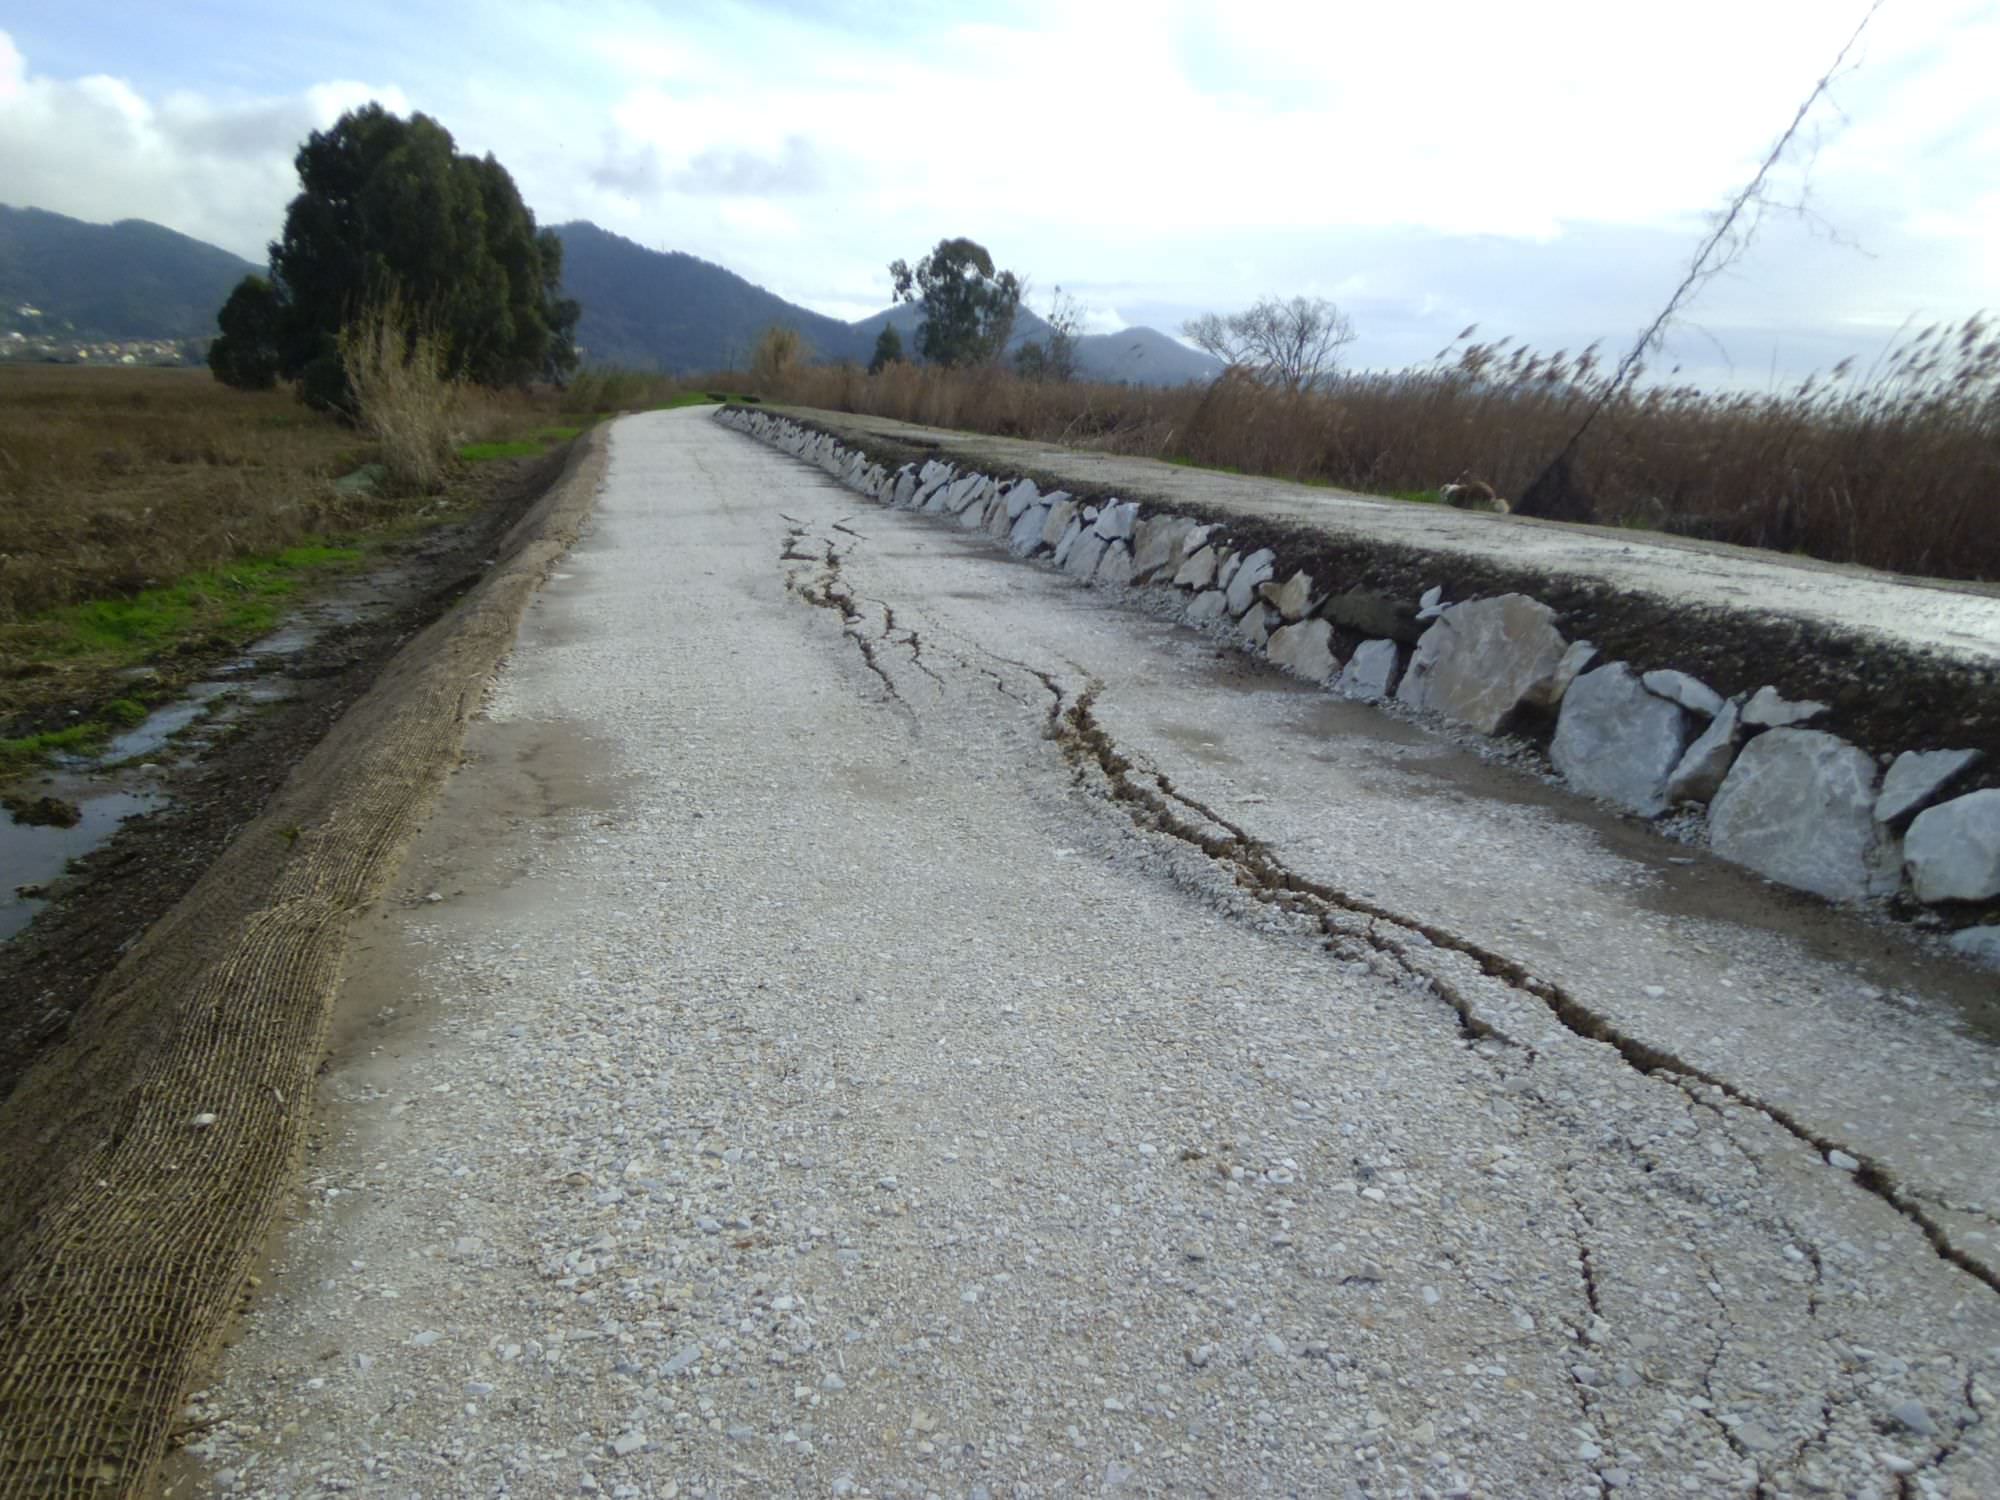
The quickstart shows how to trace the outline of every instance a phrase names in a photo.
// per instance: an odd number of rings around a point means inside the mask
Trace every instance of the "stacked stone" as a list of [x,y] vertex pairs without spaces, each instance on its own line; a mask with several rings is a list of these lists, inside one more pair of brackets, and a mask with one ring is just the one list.
[[[1577,791],[1648,819],[1705,806],[1713,852],[1772,880],[1835,901],[1859,901],[1908,892],[1921,902],[1945,905],[2000,900],[2000,788],[1946,796],[1982,759],[1974,750],[1908,751],[1883,768],[1860,747],[1811,725],[1828,711],[1820,703],[1787,701],[1772,687],[1727,699],[1687,673],[1598,660],[1594,645],[1563,638],[1551,607],[1520,593],[1448,604],[1434,587],[1412,605],[1358,587],[1339,592],[1300,569],[1286,576],[1271,548],[1236,548],[1221,527],[1178,515],[1148,515],[1133,501],[1080,499],[1021,477],[998,479],[933,459],[890,471],[830,436],[766,412],[728,406],[718,419],[823,468],[843,484],[888,506],[933,514],[1095,585],[1169,587],[1185,596],[1184,620],[1224,633],[1286,670],[1358,701],[1393,701],[1487,735],[1504,734],[1531,719],[1555,721],[1549,760]],[[2000,968],[2000,925],[1956,932],[1951,945],[1969,957]],[[1359,640],[1342,661],[1340,642]]]

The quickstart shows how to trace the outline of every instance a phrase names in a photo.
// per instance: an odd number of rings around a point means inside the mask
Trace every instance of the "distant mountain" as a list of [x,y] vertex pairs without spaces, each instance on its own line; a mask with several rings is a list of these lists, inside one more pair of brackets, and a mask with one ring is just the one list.
[[745,365],[759,333],[772,324],[797,328],[819,358],[864,358],[852,326],[790,303],[722,267],[679,252],[653,251],[585,221],[556,226],[564,247],[563,290],[583,306],[577,337],[589,363],[674,372],[698,372]]
[[1125,382],[1132,384],[1169,386],[1211,380],[1225,369],[1222,362],[1149,327],[1135,326],[1110,334],[1084,336],[1078,340],[1079,373],[1092,380]]
[[[0,207],[0,326],[57,335],[134,339],[177,339],[213,335],[216,314],[237,281],[260,268],[224,250],[141,219],[97,225],[40,209]],[[40,318],[26,318],[17,311],[23,304],[38,310]]]
[[[912,355],[922,311],[905,303],[852,324],[792,304],[722,267],[683,253],[652,251],[586,221],[556,226],[564,245],[564,291],[584,307],[577,337],[590,363],[692,373],[745,364],[759,334],[774,323],[799,330],[816,359],[868,361],[883,324],[896,325]],[[169,340],[212,336],[217,312],[238,280],[263,269],[224,250],[140,219],[98,225],[38,209],[0,206],[0,326],[57,337]],[[1140,327],[1078,340],[1079,371],[1090,379],[1164,385],[1210,379],[1221,364],[1152,329]],[[1024,309],[1008,349],[1048,335],[1047,322]]]
[[[790,303],[721,267],[683,253],[653,251],[581,220],[556,227],[564,242],[564,292],[584,306],[577,339],[590,363],[677,372],[698,372],[744,364],[761,331],[772,324],[798,329],[818,359],[868,361],[884,324],[895,325],[912,355],[922,310],[904,303],[849,325]],[[1079,339],[1079,370],[1091,379],[1167,385],[1213,378],[1222,364],[1148,327]],[[1046,336],[1049,325],[1032,311],[1021,312],[1009,348]]]
[[[1078,370],[1083,378],[1100,381],[1150,385],[1174,385],[1211,380],[1223,370],[1222,362],[1143,325],[1103,335],[1084,335],[1078,339]],[[903,303],[853,324],[866,359],[885,323],[897,326],[906,350],[914,354],[917,329],[922,319],[921,308]],[[1044,339],[1051,330],[1045,320],[1030,310],[1021,311],[1008,346],[1009,353],[1028,342]]]

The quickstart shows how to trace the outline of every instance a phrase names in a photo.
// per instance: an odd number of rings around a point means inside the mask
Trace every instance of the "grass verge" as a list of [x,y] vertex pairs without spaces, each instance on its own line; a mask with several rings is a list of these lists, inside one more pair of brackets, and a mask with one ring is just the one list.
[[558,444],[572,440],[585,429],[580,426],[551,426],[538,429],[524,437],[508,440],[468,443],[455,450],[461,461],[476,463],[538,456]]
[[312,543],[198,572],[167,586],[143,590],[130,597],[101,599],[64,607],[4,629],[5,655],[24,648],[38,659],[50,661],[83,660],[113,668],[134,664],[190,637],[237,643],[273,628],[282,609],[307,581],[359,564],[365,553],[358,546]]
[[54,755],[64,753],[77,754],[88,753],[109,737],[113,730],[112,725],[100,720],[90,720],[60,729],[26,736],[0,739],[0,780],[16,776],[38,766]]

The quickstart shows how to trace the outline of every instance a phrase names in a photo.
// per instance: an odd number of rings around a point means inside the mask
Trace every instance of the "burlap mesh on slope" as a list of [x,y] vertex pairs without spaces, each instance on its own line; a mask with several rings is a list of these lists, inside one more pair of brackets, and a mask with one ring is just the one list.
[[349,918],[383,888],[458,752],[464,725],[550,563],[574,537],[603,475],[605,439],[597,433],[580,442],[560,481],[502,542],[499,565],[448,614],[408,644],[182,902],[148,932],[104,982],[57,1049],[29,1072],[0,1110],[0,1497],[109,1496],[139,1492],[161,1458],[174,1408],[222,1326],[281,1201],[303,1140],[311,1082],[323,1052]]

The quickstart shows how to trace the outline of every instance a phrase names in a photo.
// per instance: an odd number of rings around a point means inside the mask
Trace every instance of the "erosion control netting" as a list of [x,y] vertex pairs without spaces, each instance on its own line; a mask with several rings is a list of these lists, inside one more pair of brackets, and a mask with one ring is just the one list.
[[349,920],[382,890],[459,750],[464,726],[550,564],[576,535],[605,471],[605,440],[596,433],[579,443],[560,480],[502,542],[499,564],[452,610],[409,644],[186,897],[117,965],[61,1042],[0,1106],[0,1497],[101,1497],[140,1492],[163,1454],[174,1406],[223,1327],[284,1195],[304,1138],[312,1080],[324,1049]]

